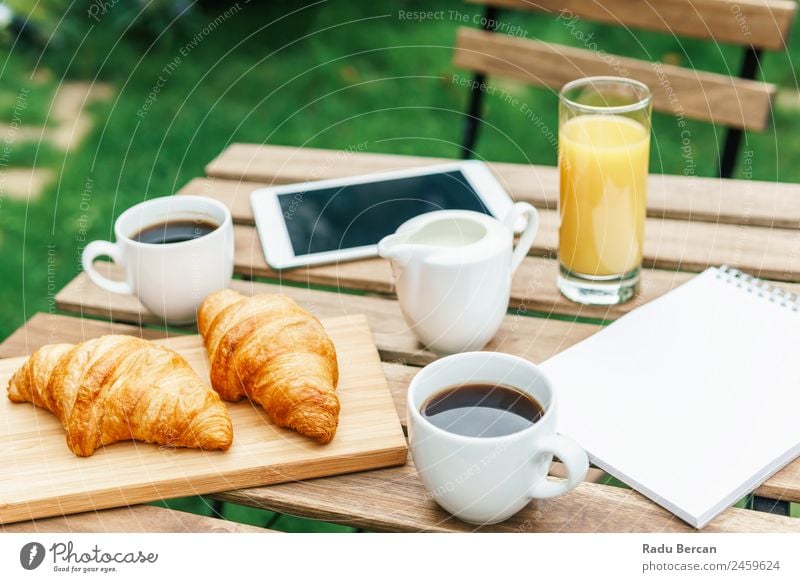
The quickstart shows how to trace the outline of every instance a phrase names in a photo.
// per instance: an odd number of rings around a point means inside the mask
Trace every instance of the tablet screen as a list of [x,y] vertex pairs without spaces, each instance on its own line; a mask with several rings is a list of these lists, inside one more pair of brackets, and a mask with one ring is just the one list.
[[377,244],[383,237],[393,233],[407,220],[423,213],[444,209],[464,209],[490,214],[479,196],[459,170],[447,172],[368,183],[282,194],[278,198],[295,256],[373,245]]

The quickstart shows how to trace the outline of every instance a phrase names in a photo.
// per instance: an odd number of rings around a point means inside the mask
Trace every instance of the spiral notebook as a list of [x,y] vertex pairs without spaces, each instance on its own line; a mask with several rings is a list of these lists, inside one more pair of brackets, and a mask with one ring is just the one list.
[[736,270],[712,267],[671,292],[635,310],[603,330],[542,364],[554,383],[559,397],[559,431],[576,439],[586,449],[595,464],[699,529],[723,510],[745,496],[800,453],[800,298]]

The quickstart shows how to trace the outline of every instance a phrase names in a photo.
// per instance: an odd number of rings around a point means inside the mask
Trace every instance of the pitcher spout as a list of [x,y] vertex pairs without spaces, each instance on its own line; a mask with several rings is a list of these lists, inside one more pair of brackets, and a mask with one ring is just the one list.
[[399,261],[406,264],[411,258],[411,250],[408,243],[408,234],[404,233],[396,233],[385,237],[378,242],[378,255],[383,258]]

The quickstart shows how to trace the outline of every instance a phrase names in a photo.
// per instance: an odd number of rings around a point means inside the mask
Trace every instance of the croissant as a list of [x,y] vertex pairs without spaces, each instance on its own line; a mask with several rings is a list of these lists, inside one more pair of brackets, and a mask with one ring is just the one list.
[[83,457],[92,455],[99,446],[132,439],[169,446],[227,450],[232,442],[232,423],[219,396],[198,377],[183,357],[172,350],[135,337],[120,335],[108,335],[77,344],[51,344],[39,349],[15,372],[8,385],[8,398],[14,402],[30,402],[53,412],[66,430],[67,445],[74,454]]
[[288,427],[321,443],[330,443],[337,429],[340,404],[335,391],[338,380],[338,367],[335,349],[320,322],[291,299],[281,294],[262,294],[246,297],[232,290],[223,290],[208,296],[198,309],[198,328],[204,339],[209,356],[212,386],[224,400],[236,401],[245,396],[261,405],[273,423],[283,427]]

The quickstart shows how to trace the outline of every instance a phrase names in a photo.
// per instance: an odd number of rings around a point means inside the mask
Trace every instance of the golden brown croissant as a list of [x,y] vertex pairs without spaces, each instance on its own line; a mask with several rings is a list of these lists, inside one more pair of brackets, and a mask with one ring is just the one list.
[[8,397],[15,402],[30,402],[53,412],[67,431],[67,445],[77,456],[91,456],[99,446],[132,439],[176,447],[200,448],[209,450],[228,449],[232,441],[232,423],[219,396],[198,377],[184,358],[172,350],[135,337],[111,334],[78,344],[52,344],[40,348],[16,371],[8,386]]
[[278,294],[263,294],[247,297],[231,290],[223,290],[208,296],[198,310],[198,328],[204,338],[210,361],[212,387],[226,400],[236,401],[245,396],[261,405],[275,424],[293,429],[321,443],[329,443],[336,431],[340,406],[335,390],[338,380],[338,367],[335,349],[320,322],[288,297]]

